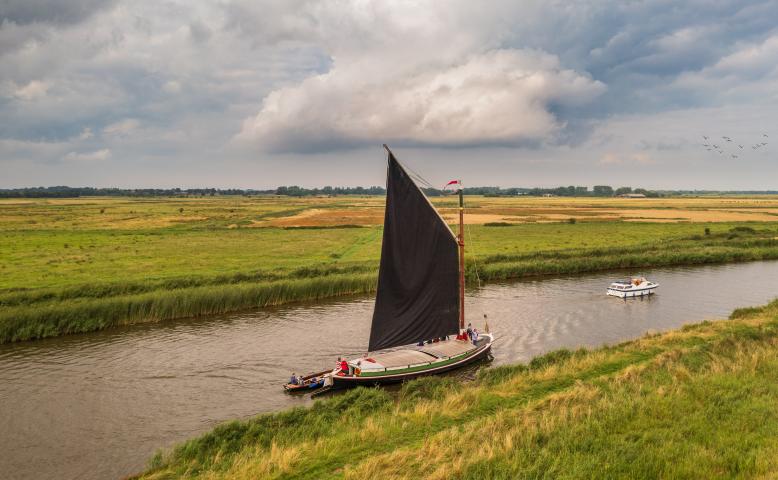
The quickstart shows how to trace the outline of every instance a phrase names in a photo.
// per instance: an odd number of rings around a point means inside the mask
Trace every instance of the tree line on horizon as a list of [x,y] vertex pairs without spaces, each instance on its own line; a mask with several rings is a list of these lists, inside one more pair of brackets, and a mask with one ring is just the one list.
[[[322,188],[306,188],[298,186],[281,186],[274,189],[243,189],[195,188],[188,189],[176,188],[165,189],[149,188],[130,189],[83,187],[53,186],[51,187],[36,187],[0,189],[0,198],[73,198],[85,196],[117,196],[140,197],[165,196],[214,196],[239,195],[243,196],[276,195],[296,197],[314,196],[367,195],[385,195],[385,189],[379,186],[361,187],[338,187],[326,186]],[[463,192],[467,195],[481,195],[489,197],[507,197],[520,195],[533,196],[586,197],[611,197],[626,194],[642,194],[648,197],[658,197],[670,195],[750,194],[778,194],[776,190],[756,191],[676,190],[653,191],[640,188],[623,187],[615,188],[605,185],[596,185],[590,190],[585,186],[562,186],[555,188],[505,188],[488,186],[476,187],[466,187]],[[452,192],[431,188],[423,188],[424,192],[429,196],[438,196],[450,194]]]

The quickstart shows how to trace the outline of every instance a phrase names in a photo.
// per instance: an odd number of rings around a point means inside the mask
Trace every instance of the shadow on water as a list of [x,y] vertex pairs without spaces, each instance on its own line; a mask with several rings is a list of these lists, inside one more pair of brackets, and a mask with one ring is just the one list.
[[[207,431],[223,421],[311,403],[309,396],[286,395],[281,386],[292,372],[305,373],[335,366],[336,357],[365,354],[373,303],[370,297],[356,297],[252,312],[129,327],[100,332],[0,346],[0,472],[7,479],[59,478],[116,478],[141,470],[155,450]],[[496,336],[491,363],[481,363],[447,374],[468,381],[474,379],[479,368],[524,361],[558,348],[596,347],[638,337],[649,331],[661,331],[708,319],[726,317],[734,308],[766,303],[778,294],[778,261],[713,266],[645,269],[640,273],[662,285],[650,299],[625,301],[604,295],[606,286],[625,272],[559,277],[493,284],[468,292],[466,307],[469,322],[481,329],[485,313]]]

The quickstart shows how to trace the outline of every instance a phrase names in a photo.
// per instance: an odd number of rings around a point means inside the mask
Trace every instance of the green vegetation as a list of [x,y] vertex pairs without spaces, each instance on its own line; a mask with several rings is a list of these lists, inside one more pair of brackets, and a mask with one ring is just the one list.
[[252,283],[240,283],[229,285],[213,285],[167,290],[163,289],[132,295],[106,295],[95,298],[68,298],[56,301],[21,301],[24,295],[8,295],[15,305],[0,309],[0,341],[5,342],[47,337],[65,334],[98,330],[114,326],[228,312],[305,300],[314,300],[342,295],[371,292],[375,284],[375,275],[354,274]]
[[[381,197],[293,198],[266,197],[124,198],[1,200],[0,204],[0,343],[95,330],[112,326],[226,312],[296,301],[371,292],[375,285],[382,230],[379,224],[383,202]],[[576,273],[606,269],[756,260],[778,258],[777,229],[767,222],[673,223],[597,220],[597,208],[610,212],[619,204],[635,212],[636,204],[617,200],[573,202],[566,210],[550,209],[545,200],[488,199],[481,197],[468,200],[474,215],[500,219],[504,215],[560,215],[558,223],[487,222],[466,227],[468,281],[506,279],[534,275]],[[733,203],[747,212],[760,208],[769,219],[774,199],[720,200],[731,212]],[[697,214],[717,205],[715,200],[681,200],[680,206]],[[671,209],[675,205],[664,199],[649,208]],[[311,224],[307,222],[312,212],[319,215]],[[435,202],[445,206],[448,199]]]
[[703,323],[597,350],[556,351],[525,364],[481,370],[478,380],[464,384],[448,378],[430,378],[408,383],[394,396],[384,390],[359,388],[312,405],[222,425],[206,434],[155,456],[143,478],[236,478],[417,478],[422,471],[425,478],[643,478],[776,477],[778,470],[778,300],[765,307],[737,310],[729,320]]

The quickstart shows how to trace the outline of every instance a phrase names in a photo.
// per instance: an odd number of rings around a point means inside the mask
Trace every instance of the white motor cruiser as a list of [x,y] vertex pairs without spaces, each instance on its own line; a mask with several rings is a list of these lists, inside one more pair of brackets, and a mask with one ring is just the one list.
[[613,282],[607,289],[607,295],[615,296],[620,298],[637,297],[648,295],[651,295],[659,285],[648,280],[643,277],[636,277],[626,280]]

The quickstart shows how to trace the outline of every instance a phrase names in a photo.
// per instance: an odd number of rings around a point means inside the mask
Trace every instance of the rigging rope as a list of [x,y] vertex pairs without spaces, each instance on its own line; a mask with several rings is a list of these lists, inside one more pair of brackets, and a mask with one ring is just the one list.
[[405,169],[410,172],[409,175],[413,179],[419,184],[421,184],[427,188],[435,189],[435,187],[428,181],[418,173],[407,165],[404,165]]
[[[473,264],[477,282],[478,289],[481,287],[481,281],[480,276],[478,272],[478,268],[476,258],[474,251],[475,250],[472,246],[474,243],[472,239],[473,238],[470,226],[469,224],[465,223],[464,228],[468,244],[471,245],[471,251],[472,251],[471,256]],[[464,195],[463,197],[463,205],[464,203]]]

